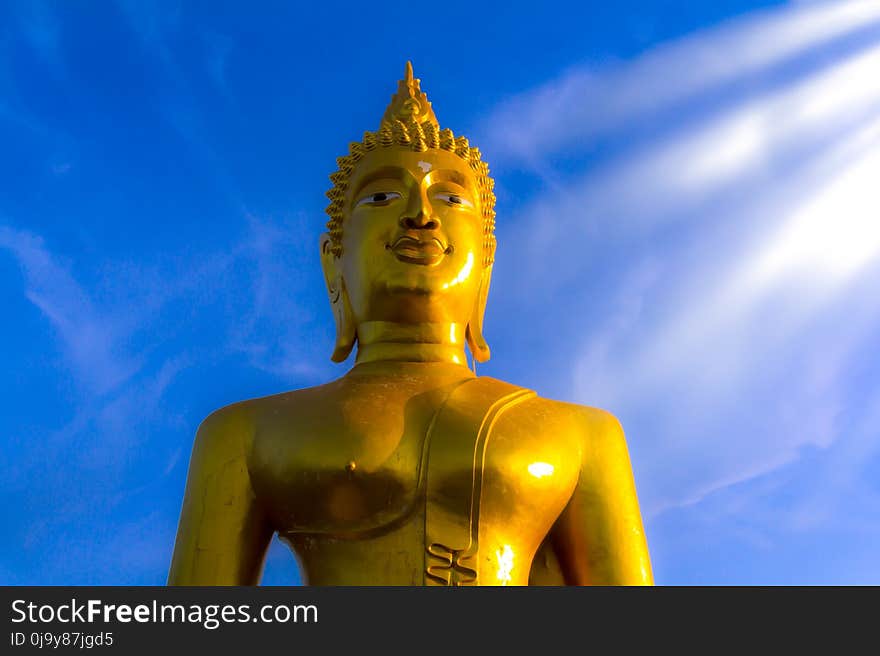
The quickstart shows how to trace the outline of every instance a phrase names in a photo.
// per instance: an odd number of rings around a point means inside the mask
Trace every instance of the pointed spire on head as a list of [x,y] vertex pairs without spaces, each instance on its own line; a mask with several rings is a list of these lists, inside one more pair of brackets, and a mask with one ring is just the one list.
[[411,62],[407,61],[405,69],[404,79],[399,81],[397,91],[394,95],[382,119],[382,123],[392,123],[397,120],[407,124],[414,122],[422,125],[429,123],[438,131],[439,125],[426,94],[420,90],[420,80],[413,77],[413,70]]

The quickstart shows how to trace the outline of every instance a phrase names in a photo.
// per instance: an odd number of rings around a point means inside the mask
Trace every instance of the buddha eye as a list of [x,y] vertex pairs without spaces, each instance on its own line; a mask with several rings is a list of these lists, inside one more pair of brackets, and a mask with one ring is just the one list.
[[401,194],[397,192],[392,192],[375,192],[367,195],[362,198],[356,203],[355,207],[363,205],[384,205],[395,199],[401,198]]
[[452,192],[442,192],[434,195],[434,198],[443,201],[449,205],[473,208],[473,203],[465,197]]

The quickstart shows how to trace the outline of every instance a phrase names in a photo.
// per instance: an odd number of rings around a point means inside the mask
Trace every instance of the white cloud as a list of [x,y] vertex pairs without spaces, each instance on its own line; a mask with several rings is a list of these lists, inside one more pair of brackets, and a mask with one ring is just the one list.
[[[542,232],[567,233],[644,231],[646,225],[692,218],[693,209],[712,201],[711,212],[729,214],[727,207],[740,208],[752,199],[741,196],[745,185],[762,190],[760,202],[766,210],[770,204],[791,205],[804,191],[793,179],[779,176],[784,171],[795,173],[816,157],[829,158],[825,150],[870,125],[880,111],[880,48],[874,48],[810,76],[804,81],[773,90],[760,97],[730,104],[717,113],[701,116],[684,127],[637,147],[626,155],[592,169],[559,190],[543,194],[520,213],[532,224],[541,224]],[[735,196],[724,203],[716,202],[727,194]],[[760,208],[750,211],[753,216],[760,212]],[[566,223],[567,216],[578,220]]]
[[793,212],[776,234],[769,237],[767,245],[754,256],[745,277],[748,285],[761,288],[783,275],[798,275],[807,279],[816,278],[822,281],[839,282],[855,274],[874,259],[880,251],[880,119],[856,136],[860,147],[850,149],[850,158],[818,193],[807,194],[807,200]]
[[[863,410],[850,400],[851,371],[880,327],[880,308],[868,299],[880,280],[880,48],[861,39],[860,47],[834,48],[795,75],[776,79],[759,94],[728,89],[721,105],[704,101],[733,79],[753,81],[786,58],[816,51],[880,21],[880,3],[850,2],[785,8],[713,29],[600,72],[574,71],[500,109],[491,119],[488,151],[502,152],[502,162],[532,166],[537,177],[556,182],[517,212],[500,257],[518,262],[510,289],[543,291],[559,289],[567,313],[585,317],[575,333],[559,337],[558,343],[579,353],[571,372],[577,401],[606,407],[621,416],[642,459],[640,485],[649,512],[697,502],[713,492],[766,473],[796,460],[804,447],[827,449],[840,439],[842,426],[859,418]],[[590,138],[606,136],[638,117],[657,119],[676,102],[688,117],[648,135],[637,135],[614,160],[593,160],[591,170],[566,184],[548,163],[564,147],[570,155],[589,154]],[[560,311],[545,305],[528,312],[543,317]]]
[[629,128],[643,115],[666,110],[707,92],[720,90],[745,77],[757,75],[787,60],[857,30],[880,23],[880,4],[874,0],[850,0],[843,2],[817,2],[749,15],[729,23],[659,47],[634,61],[606,69],[577,68],[535,90],[528,91],[506,102],[488,117],[482,130],[485,134],[484,148],[496,161],[504,163],[511,159],[532,162],[560,149],[581,144],[600,133]]

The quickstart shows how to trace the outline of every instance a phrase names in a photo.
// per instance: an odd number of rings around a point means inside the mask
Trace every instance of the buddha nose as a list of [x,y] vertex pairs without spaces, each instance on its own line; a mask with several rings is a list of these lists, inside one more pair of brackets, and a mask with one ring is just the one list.
[[439,221],[433,217],[422,211],[421,211],[413,215],[402,216],[400,222],[401,226],[407,229],[418,230],[433,230],[439,228]]
[[414,198],[415,202],[405,209],[407,210],[400,219],[400,226],[409,230],[434,230],[440,228],[440,223],[438,218],[433,213],[429,202],[422,198]]

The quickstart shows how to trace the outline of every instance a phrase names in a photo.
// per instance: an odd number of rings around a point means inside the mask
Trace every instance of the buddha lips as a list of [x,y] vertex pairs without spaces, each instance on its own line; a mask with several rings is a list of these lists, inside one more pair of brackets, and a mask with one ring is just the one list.
[[422,240],[404,235],[395,240],[390,249],[398,260],[409,263],[430,266],[436,265],[444,258],[448,251],[451,252],[451,248],[447,249],[437,238]]

